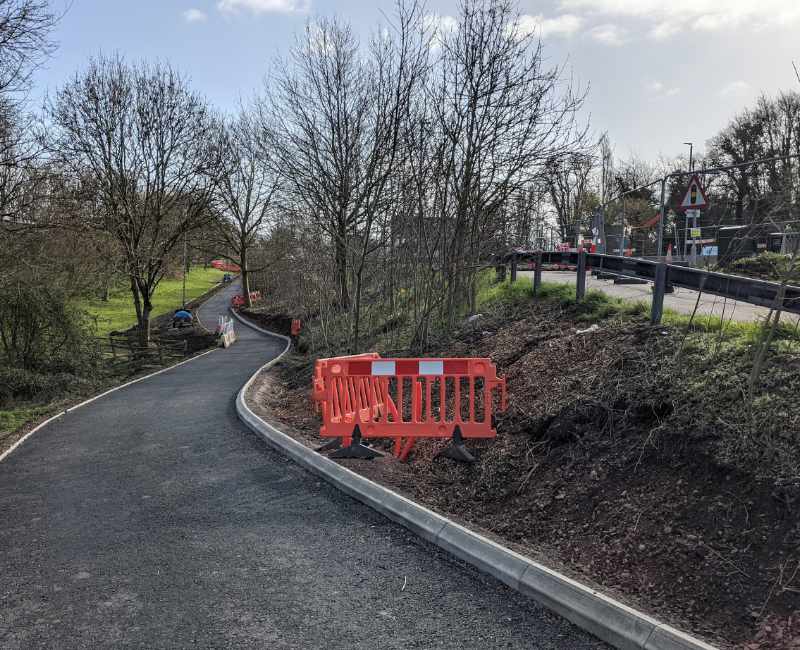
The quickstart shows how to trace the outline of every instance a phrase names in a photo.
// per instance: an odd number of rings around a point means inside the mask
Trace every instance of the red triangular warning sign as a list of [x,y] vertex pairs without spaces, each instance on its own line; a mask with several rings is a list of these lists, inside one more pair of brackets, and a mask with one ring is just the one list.
[[699,176],[695,174],[690,181],[687,192],[681,204],[681,208],[685,210],[700,210],[706,208],[708,205],[704,189],[700,181]]

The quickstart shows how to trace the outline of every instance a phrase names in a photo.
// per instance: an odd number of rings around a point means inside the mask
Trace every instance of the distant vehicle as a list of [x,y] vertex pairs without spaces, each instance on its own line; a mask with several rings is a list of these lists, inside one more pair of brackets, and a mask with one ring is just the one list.
[[223,277],[223,283],[228,283],[232,282],[233,278],[233,276],[229,273],[225,273]]

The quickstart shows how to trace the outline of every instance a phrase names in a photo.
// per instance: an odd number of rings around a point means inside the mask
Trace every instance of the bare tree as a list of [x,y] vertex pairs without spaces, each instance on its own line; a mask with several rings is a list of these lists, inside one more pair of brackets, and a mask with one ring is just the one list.
[[513,194],[542,174],[548,161],[558,160],[583,146],[586,131],[576,127],[575,116],[584,98],[574,93],[560,68],[546,68],[541,44],[533,33],[523,32],[512,0],[466,0],[461,4],[458,28],[442,36],[442,58],[428,99],[443,139],[440,207],[448,222],[447,246],[443,250],[443,266],[447,283],[446,313],[451,326],[458,312],[458,304],[466,299],[474,307],[474,280],[478,261],[488,254],[484,247],[499,224],[499,209]]
[[216,218],[213,223],[212,239],[205,247],[210,243],[216,253],[240,266],[243,290],[247,306],[252,306],[250,294],[250,274],[264,269],[252,266],[252,253],[260,237],[264,236],[274,214],[274,200],[278,186],[278,179],[268,159],[271,153],[269,146],[263,146],[259,127],[252,115],[243,111],[238,118],[228,124],[221,130],[220,147],[222,162],[214,180],[213,205]]
[[412,3],[409,7],[398,6],[396,30],[377,37],[369,44],[370,57],[365,57],[350,27],[335,20],[321,20],[309,24],[303,38],[293,50],[290,62],[283,62],[263,113],[265,130],[270,134],[276,161],[284,177],[288,208],[298,211],[329,239],[333,250],[335,279],[340,307],[352,314],[351,347],[359,347],[363,282],[367,259],[381,244],[374,238],[380,221],[386,214],[389,197],[388,186],[403,160],[400,131],[410,96],[426,64],[427,48],[415,35],[422,19],[420,6]]
[[216,125],[203,99],[191,91],[185,78],[166,64],[128,64],[119,57],[107,58],[101,57],[91,62],[86,70],[63,87],[46,107],[52,126],[50,145],[54,159],[71,178],[75,193],[87,206],[71,224],[95,229],[111,234],[118,242],[124,258],[142,340],[149,341],[152,296],[165,271],[168,258],[187,232],[199,226],[208,217],[212,183],[219,156],[207,133]]
[[52,53],[56,46],[50,37],[59,17],[52,11],[47,0],[0,0],[0,236],[3,230],[16,229],[23,225],[30,225],[31,209],[40,197],[41,184],[47,178],[41,163],[41,149],[34,136],[33,119],[24,114],[20,106],[20,99],[29,87],[32,74]]
[[547,178],[550,198],[556,217],[562,241],[574,242],[578,247],[583,233],[587,230],[592,211],[597,204],[597,195],[593,192],[592,177],[595,165],[595,156],[584,153],[577,153],[563,159],[555,161],[550,166]]
[[7,97],[12,94],[26,90],[29,86],[32,73],[55,50],[55,44],[51,38],[51,33],[59,18],[51,9],[50,4],[47,0],[0,0],[0,95]]

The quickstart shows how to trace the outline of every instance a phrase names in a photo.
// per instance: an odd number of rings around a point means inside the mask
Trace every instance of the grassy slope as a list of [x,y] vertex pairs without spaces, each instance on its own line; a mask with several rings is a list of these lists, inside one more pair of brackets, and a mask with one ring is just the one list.
[[[695,332],[715,335],[740,347],[749,346],[758,341],[763,334],[762,323],[735,321],[715,315],[698,315],[693,319],[688,315],[665,308],[662,324]],[[577,320],[592,323],[615,317],[650,315],[650,304],[607,295],[601,290],[589,289],[583,303],[584,307]],[[524,302],[532,298],[532,280],[525,278],[518,279],[515,283],[492,284],[489,275],[480,283],[477,301],[479,311],[484,308],[491,309],[492,302]],[[795,325],[781,323],[775,336],[774,349],[783,352],[800,352],[800,330]],[[540,295],[542,299],[556,300],[566,306],[575,302],[575,285],[569,283],[543,282]]]
[[[111,331],[125,330],[135,324],[136,320],[135,310],[130,292],[124,289],[118,289],[107,302],[96,300],[86,305],[87,311],[96,319],[97,325],[96,334],[101,337]],[[163,279],[157,288],[153,301],[153,316],[158,315],[175,309],[181,305],[182,291],[182,279]],[[191,270],[187,278],[187,301],[200,296],[222,280],[223,272],[213,268],[196,268]]]

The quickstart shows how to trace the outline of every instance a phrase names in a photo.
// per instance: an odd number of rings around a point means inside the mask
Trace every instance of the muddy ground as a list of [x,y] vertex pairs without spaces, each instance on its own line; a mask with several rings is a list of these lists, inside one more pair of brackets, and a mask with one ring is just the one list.
[[[388,455],[376,461],[341,461],[354,470],[622,599],[629,603],[723,647],[800,648],[800,480],[798,465],[800,358],[786,354],[773,358],[758,395],[745,399],[742,387],[749,372],[749,351],[710,334],[686,337],[682,330],[650,326],[642,317],[602,321],[590,332],[578,313],[557,304],[532,304],[463,327],[451,342],[430,356],[490,356],[508,381],[509,410],[498,418],[498,438],[469,445],[479,458],[473,466],[435,456],[445,443],[425,440],[417,445],[409,463],[400,463]],[[310,401],[311,358],[295,355],[265,375],[254,388],[251,401],[259,412],[311,447],[320,445],[319,420]]]

